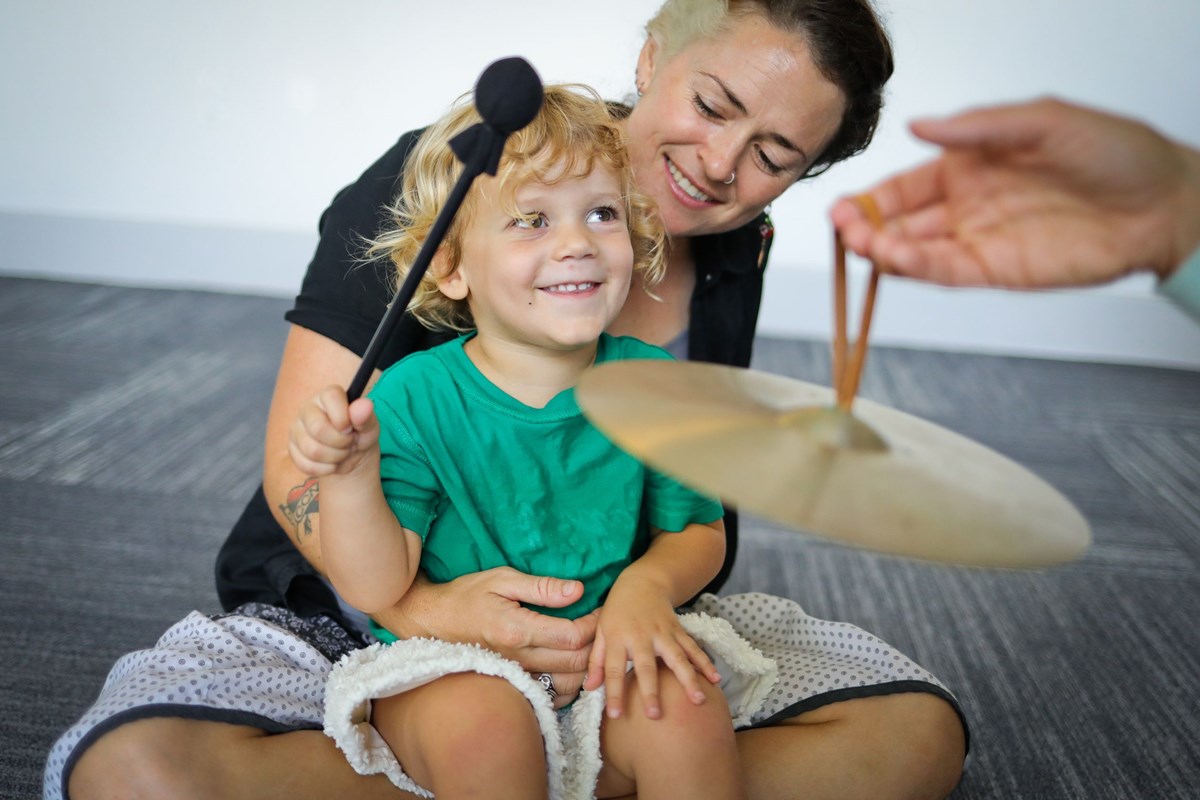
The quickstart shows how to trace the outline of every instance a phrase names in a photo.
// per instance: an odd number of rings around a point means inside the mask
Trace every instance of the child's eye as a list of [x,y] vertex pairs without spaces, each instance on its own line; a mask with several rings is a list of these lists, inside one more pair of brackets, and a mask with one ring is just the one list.
[[540,213],[537,213],[515,218],[512,222],[513,227],[528,229],[540,229],[546,227],[548,222],[544,215]]
[[587,223],[599,223],[620,221],[620,213],[617,209],[610,206],[605,206],[591,210],[587,217]]

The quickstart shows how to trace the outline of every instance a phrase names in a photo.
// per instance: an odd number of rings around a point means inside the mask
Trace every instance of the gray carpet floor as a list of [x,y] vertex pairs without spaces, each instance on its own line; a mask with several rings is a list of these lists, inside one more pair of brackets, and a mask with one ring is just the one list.
[[[1057,486],[1080,507],[1094,527],[1095,543],[1084,559],[1066,566],[1030,572],[955,568],[854,551],[749,518],[729,591],[760,590],[793,597],[815,615],[858,623],[908,652],[956,690],[973,726],[973,754],[955,798],[1192,798],[1200,795],[1200,397],[1200,372],[874,348],[860,394],[956,431],[1019,461]],[[0,797],[36,797],[48,746],[92,701],[113,661],[125,651],[151,644],[164,629],[192,609],[217,610],[211,574],[214,553],[258,480],[262,431],[285,328],[284,300],[0,278],[0,696]],[[821,343],[761,339],[754,367],[817,382],[829,380],[827,348]]]

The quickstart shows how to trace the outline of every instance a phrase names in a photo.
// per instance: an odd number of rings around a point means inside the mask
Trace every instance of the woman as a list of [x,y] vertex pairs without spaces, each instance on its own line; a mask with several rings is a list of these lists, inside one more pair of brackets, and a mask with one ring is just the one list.
[[[656,200],[673,241],[666,278],[655,290],[662,302],[634,293],[609,331],[665,345],[689,359],[748,366],[772,229],[763,209],[790,185],[860,151],[871,140],[892,63],[889,42],[866,0],[669,0],[651,22],[634,72],[639,99],[625,121],[639,187]],[[320,244],[296,303],[268,423],[263,492],[251,503],[222,552],[217,581],[226,607],[253,600],[289,608],[252,611],[289,630],[330,658],[345,650],[346,633],[318,613],[338,618],[338,606],[321,573],[316,485],[287,458],[286,435],[306,401],[325,385],[347,381],[389,298],[380,273],[354,264],[356,235],[374,233],[416,135],[410,133],[338,196],[322,218]],[[286,789],[290,796],[402,797],[385,780],[357,777],[322,732],[278,717],[212,713],[202,703],[183,712],[146,710],[148,705],[113,713],[55,750],[48,768],[47,793],[58,771],[66,774],[72,799],[130,795],[140,790],[160,796],[258,796]],[[949,696],[930,679],[825,691],[737,735],[750,797],[943,797],[961,775],[966,734]],[[376,615],[382,625],[401,635],[481,642],[537,673],[548,673],[561,696],[572,696],[580,684],[595,620],[570,622],[541,616],[520,605],[565,606],[577,599],[581,586],[500,569],[439,585],[417,584],[391,613]],[[434,343],[415,322],[406,319],[380,366]],[[189,631],[208,622],[192,619]]]

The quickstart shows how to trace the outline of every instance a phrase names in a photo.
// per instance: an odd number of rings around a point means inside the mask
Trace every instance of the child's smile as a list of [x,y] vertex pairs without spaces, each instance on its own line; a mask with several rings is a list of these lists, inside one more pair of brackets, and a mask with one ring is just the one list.
[[558,284],[542,288],[546,291],[552,294],[567,295],[573,295],[577,296],[592,293],[599,287],[599,283],[589,282],[583,282],[579,283],[572,283]]

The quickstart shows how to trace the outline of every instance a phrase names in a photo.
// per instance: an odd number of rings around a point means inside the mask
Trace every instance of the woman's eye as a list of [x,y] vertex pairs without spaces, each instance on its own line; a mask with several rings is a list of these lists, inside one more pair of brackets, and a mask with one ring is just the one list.
[[512,223],[514,227],[526,229],[538,229],[546,227],[548,223],[544,215],[539,213],[515,218]]
[[710,105],[703,99],[699,93],[693,94],[692,102],[694,106],[701,115],[707,118],[714,119],[721,119],[720,114]]
[[621,215],[615,208],[608,206],[593,209],[587,216],[587,222],[592,223],[599,223],[619,221]]
[[760,164],[767,173],[771,175],[776,175],[783,171],[783,168],[772,161],[762,150],[758,150],[757,153]]

